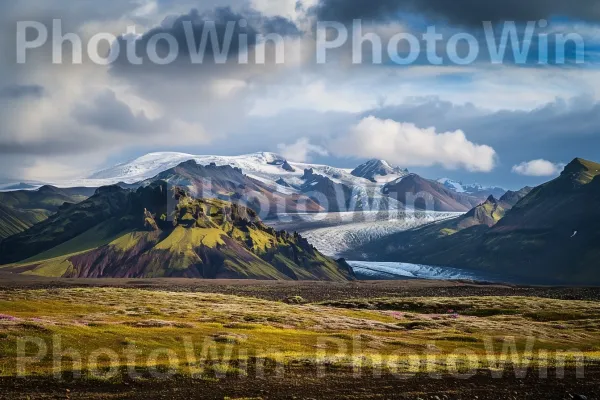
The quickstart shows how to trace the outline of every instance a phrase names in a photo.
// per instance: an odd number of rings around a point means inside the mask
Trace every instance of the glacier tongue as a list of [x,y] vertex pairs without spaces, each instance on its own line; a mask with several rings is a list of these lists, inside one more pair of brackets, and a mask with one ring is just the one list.
[[366,279],[383,280],[409,278],[418,279],[460,280],[489,281],[493,281],[494,279],[475,272],[454,268],[440,267],[412,264],[397,262],[377,262],[355,261],[347,261],[359,278]]
[[[318,216],[319,220],[312,224],[293,226],[282,226],[274,222],[269,223],[276,228],[284,228],[288,230],[296,230],[300,233],[323,254],[334,257],[338,257],[351,250],[373,241],[395,233],[417,228],[424,225],[458,217],[463,213],[448,212],[402,211],[398,210],[393,218],[386,213],[369,212],[329,213]],[[306,222],[310,216],[306,216]]]

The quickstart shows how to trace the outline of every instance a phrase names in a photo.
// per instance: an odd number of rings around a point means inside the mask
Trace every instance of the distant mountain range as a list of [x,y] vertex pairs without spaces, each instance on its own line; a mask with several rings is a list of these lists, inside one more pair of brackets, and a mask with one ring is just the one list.
[[[412,206],[412,200],[415,196],[427,200],[415,206],[420,209],[426,207],[430,211],[448,211],[465,212],[483,201],[491,194],[502,195],[500,188],[484,188],[473,185],[465,185],[461,188],[451,185],[449,180],[444,184],[410,174],[408,170],[392,165],[383,160],[370,160],[350,170],[323,165],[291,162],[276,154],[264,152],[239,156],[198,156],[182,153],[151,153],[129,162],[91,174],[88,178],[67,182],[62,182],[62,186],[76,186],[99,187],[117,184],[124,188],[136,188],[158,179],[163,179],[170,183],[188,187],[194,194],[201,190],[200,181],[215,180],[221,194],[228,192],[232,197],[226,199],[234,201],[238,198],[252,195],[266,197],[266,201],[278,204],[277,210],[271,209],[269,215],[284,212],[296,212],[300,203],[304,212],[331,211],[329,212],[398,209]],[[239,176],[233,177],[233,172],[226,178],[219,179],[208,171],[209,166],[231,168],[231,171],[238,171]],[[201,168],[190,173],[183,170],[197,164]]]
[[[251,209],[217,199],[195,199],[179,188],[168,189],[167,183],[159,180],[133,191],[114,186],[99,188],[95,195],[79,204],[61,209],[54,215],[23,233],[12,236],[0,242],[0,264],[14,263],[3,267],[4,271],[54,277],[117,277],[121,278],[176,277],[317,280],[353,280],[352,269],[343,261],[337,262],[321,254],[299,235],[276,231],[264,225]],[[169,210],[169,196],[173,197],[173,210]]]
[[20,182],[22,183],[8,184],[0,185],[0,190],[3,191],[7,191],[26,190],[31,190],[36,189],[44,185],[36,185]]
[[[320,204],[325,211],[365,210],[373,207],[399,209],[406,207],[406,196],[429,194],[436,200],[430,211],[447,211],[466,212],[473,206],[482,202],[491,194],[500,196],[506,192],[499,188],[481,188],[475,191],[476,185],[464,185],[473,191],[462,191],[447,187],[440,183],[419,177],[420,183],[416,185],[398,185],[407,177],[416,178],[406,169],[394,166],[383,160],[372,159],[352,169],[347,169],[315,164],[290,162],[278,154],[263,152],[239,156],[198,156],[182,153],[151,153],[130,162],[91,174],[88,178],[71,182],[72,185],[82,185],[96,187],[118,183],[123,187],[154,179],[163,172],[174,168],[187,161],[193,161],[202,166],[228,166],[236,168],[249,178],[262,183],[270,187],[270,191],[288,195],[292,193],[299,195],[305,194],[314,201]],[[315,207],[309,207],[309,213]]]
[[532,283],[600,284],[600,176],[600,164],[581,159],[576,159],[567,165],[560,177],[533,189],[526,188],[518,192],[508,192],[499,201],[492,197],[460,218],[390,236],[353,251],[356,255],[363,254],[378,261],[391,260],[422,264],[466,268],[515,276]]
[[86,199],[94,193],[95,188],[77,188],[61,189],[51,186],[43,186],[36,190],[14,190],[6,192],[0,192],[0,239],[22,232],[35,224],[44,220],[57,211],[66,204],[76,204]]
[[505,189],[500,187],[490,186],[483,186],[479,184],[467,184],[447,178],[443,178],[436,181],[446,187],[446,188],[458,193],[460,193],[479,198],[486,199],[490,196],[493,196],[498,199],[504,195],[508,191]]
[[36,224],[46,219],[51,214],[44,210],[27,210],[11,208],[0,204],[0,240],[24,231]]
[[[464,184],[447,179],[429,180],[380,160],[371,160],[351,170],[316,164],[293,163],[274,153],[259,153],[237,157],[195,156],[179,153],[154,153],[94,174],[88,178],[71,182],[72,188],[59,188],[47,185],[37,189],[0,191],[0,263],[13,272],[52,276],[89,277],[140,277],[171,276],[276,279],[310,279],[337,280],[354,278],[347,264],[330,260],[293,231],[300,226],[321,249],[329,248],[328,254],[342,254],[349,259],[401,262],[468,269],[515,277],[531,283],[600,284],[597,262],[600,251],[600,164],[580,159],[573,160],[558,178],[538,187],[506,192],[502,188]],[[410,220],[396,222],[405,228],[396,228],[383,211],[396,210],[406,217],[415,209],[435,212],[419,212]],[[289,233],[278,232],[262,223],[259,216],[279,221],[281,214],[295,216],[282,225]],[[296,218],[304,214],[317,216],[324,211],[355,218],[345,221]],[[175,188],[176,196],[166,201]]]

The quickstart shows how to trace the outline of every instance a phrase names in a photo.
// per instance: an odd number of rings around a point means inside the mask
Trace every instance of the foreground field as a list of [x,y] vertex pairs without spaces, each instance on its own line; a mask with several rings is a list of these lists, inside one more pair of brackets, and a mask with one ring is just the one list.
[[[0,383],[4,389],[0,398],[40,398],[66,395],[78,398],[191,398],[194,391],[207,390],[201,398],[249,397],[260,398],[324,398],[304,391],[309,381],[313,389],[333,393],[326,398],[387,398],[404,393],[409,398],[441,396],[448,398],[494,398],[505,389],[514,398],[566,398],[567,394],[597,396],[600,354],[600,303],[596,301],[517,296],[494,296],[460,297],[437,290],[441,297],[369,296],[350,298],[330,292],[329,299],[307,300],[287,284],[288,297],[267,299],[248,296],[250,290],[263,294],[275,286],[249,283],[245,286],[235,284],[221,287],[245,295],[103,287],[11,289],[0,290]],[[449,284],[444,290],[461,290],[477,290],[476,285]],[[461,381],[461,389],[452,389],[456,380]],[[350,388],[356,389],[354,397],[347,394]],[[555,289],[565,298],[565,289]]]

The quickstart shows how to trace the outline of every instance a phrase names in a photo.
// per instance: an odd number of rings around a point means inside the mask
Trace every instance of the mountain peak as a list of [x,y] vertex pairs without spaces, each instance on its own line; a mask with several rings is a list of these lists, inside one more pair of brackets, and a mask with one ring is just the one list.
[[287,161],[286,160],[285,158],[278,154],[270,152],[259,152],[252,155],[250,156],[254,156],[258,159],[268,164],[273,164],[275,165],[282,164]]
[[99,188],[95,190],[95,195],[98,195],[110,193],[125,192],[126,190],[117,185],[111,185],[107,186],[104,186]]
[[372,159],[356,167],[351,173],[354,176],[367,179],[373,182],[389,182],[396,179],[401,176],[405,176],[408,172],[407,170],[402,170],[401,168],[393,166],[384,160],[378,159]]
[[498,202],[496,198],[492,195],[491,195],[487,198],[486,202],[488,203],[497,204]]
[[495,199],[497,199],[504,195],[508,191],[500,187],[490,186],[484,186],[480,184],[476,183],[465,183],[448,178],[441,178],[436,181],[441,184],[446,187],[446,188],[455,192],[473,196],[477,197],[481,199],[486,199],[489,195],[493,195]]
[[600,175],[600,164],[580,158],[576,158],[568,164],[566,166],[561,174],[561,177],[566,177],[570,178],[576,182],[580,184],[586,184],[591,182],[596,176]]

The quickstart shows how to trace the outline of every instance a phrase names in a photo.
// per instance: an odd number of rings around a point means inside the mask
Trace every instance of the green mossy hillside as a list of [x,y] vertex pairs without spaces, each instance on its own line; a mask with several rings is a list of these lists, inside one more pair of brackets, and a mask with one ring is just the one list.
[[[37,243],[42,251],[17,264],[13,263],[4,268],[14,272],[48,276],[79,277],[122,277],[127,278],[150,277],[181,277],[215,279],[345,280],[353,279],[352,269],[345,263],[333,260],[321,254],[300,235],[277,231],[263,224],[252,209],[217,199],[194,199],[177,187],[171,194],[162,182],[132,192],[115,188],[103,190],[86,202],[59,215],[39,230],[19,237],[24,242],[14,244]],[[66,235],[63,228],[70,225],[82,231],[77,235]],[[48,249],[48,242],[55,245]],[[172,203],[166,200],[172,195]],[[173,203],[171,210],[166,206]]]

